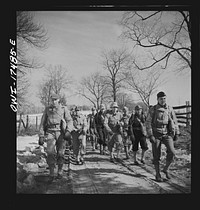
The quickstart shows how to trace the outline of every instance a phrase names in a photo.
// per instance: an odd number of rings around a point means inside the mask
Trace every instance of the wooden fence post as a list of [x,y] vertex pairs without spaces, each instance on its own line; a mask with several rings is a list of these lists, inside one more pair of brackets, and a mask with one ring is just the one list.
[[27,114],[26,119],[26,125],[25,130],[27,130],[29,126],[29,116]]
[[189,126],[191,121],[190,120],[190,102],[188,101],[186,101],[186,112],[187,114],[186,115],[187,118],[186,121],[187,119],[186,123],[187,128]]
[[20,131],[21,124],[22,118],[22,114],[20,112],[19,121],[17,134],[18,133],[19,135]]
[[36,116],[36,129],[37,131],[38,123],[38,116]]

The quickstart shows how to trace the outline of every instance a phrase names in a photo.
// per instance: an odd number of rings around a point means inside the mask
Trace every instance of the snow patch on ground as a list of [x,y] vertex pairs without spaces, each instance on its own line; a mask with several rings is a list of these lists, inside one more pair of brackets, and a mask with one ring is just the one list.
[[17,149],[16,147],[17,151],[20,150],[25,150],[27,146],[28,147],[33,148],[37,146],[38,146],[38,139],[39,139],[38,135],[35,135],[31,136],[18,136],[17,139],[17,145],[16,143]]

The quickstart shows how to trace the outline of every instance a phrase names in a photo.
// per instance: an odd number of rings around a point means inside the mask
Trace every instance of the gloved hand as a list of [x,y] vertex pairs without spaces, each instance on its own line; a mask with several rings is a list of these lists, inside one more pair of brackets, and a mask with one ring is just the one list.
[[171,132],[167,134],[172,137],[173,140],[175,136],[175,132]]
[[156,141],[155,137],[152,135],[149,137],[151,143],[155,143]]
[[45,138],[44,135],[40,135],[39,137],[38,144],[41,146],[43,146]]

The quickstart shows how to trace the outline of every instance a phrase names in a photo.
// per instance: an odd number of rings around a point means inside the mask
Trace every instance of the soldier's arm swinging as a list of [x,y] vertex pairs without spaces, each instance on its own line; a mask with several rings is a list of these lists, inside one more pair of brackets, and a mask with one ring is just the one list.
[[170,110],[170,115],[174,123],[175,129],[175,134],[173,138],[174,141],[178,140],[178,135],[180,135],[180,132],[177,118],[175,113],[172,107]]
[[155,137],[153,136],[152,125],[152,120],[155,120],[153,119],[152,119],[155,114],[154,111],[154,107],[151,107],[149,110],[149,112],[146,119],[146,125],[147,137],[149,137],[151,143],[155,143]]
[[39,138],[38,143],[41,147],[44,143],[45,139],[45,137],[44,137],[46,130],[47,118],[46,109],[45,109],[43,114],[41,120],[39,127],[39,136],[38,134]]
[[46,126],[47,121],[47,117],[46,108],[43,113],[39,127],[39,136],[44,136],[46,128],[47,124]]
[[65,125],[64,128],[64,139],[70,141],[71,141],[71,131],[74,129],[72,117],[71,117],[70,113],[67,108],[64,108],[64,115],[62,121],[63,125]]

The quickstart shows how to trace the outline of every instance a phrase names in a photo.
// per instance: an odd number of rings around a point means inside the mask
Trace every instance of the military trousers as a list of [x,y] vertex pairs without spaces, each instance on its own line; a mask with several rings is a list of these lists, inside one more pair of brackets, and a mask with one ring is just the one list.
[[77,157],[75,158],[83,157],[86,152],[86,135],[84,135],[81,133],[77,131],[73,131],[71,132],[72,136],[73,154]]
[[144,136],[141,130],[133,130],[134,136],[135,136],[135,140],[134,140],[132,149],[134,152],[138,151],[139,147],[139,143],[140,145],[142,150],[146,151],[147,149],[148,151],[148,144],[147,146],[146,136]]
[[95,129],[94,128],[90,128],[89,131],[90,135],[90,139],[92,144],[96,144],[97,142],[97,137],[95,133]]
[[114,147],[115,145],[116,149],[117,150],[121,150],[123,146],[123,144],[122,135],[117,133],[114,133],[111,137],[109,141],[108,142],[108,149],[111,153],[112,151],[112,150]]
[[53,166],[55,166],[56,163],[61,166],[64,162],[64,155],[67,141],[65,140],[64,140],[63,136],[60,131],[56,131],[50,132],[47,131],[46,135],[47,141],[47,146],[46,150],[47,154],[47,164]]
[[175,155],[175,151],[173,139],[171,136],[167,135],[155,134],[154,136],[156,140],[155,141],[152,145],[153,161],[154,165],[158,165],[160,161],[161,153],[161,146],[163,143],[166,147],[166,162],[171,163],[173,160]]
[[106,133],[104,129],[105,128],[97,127],[98,138],[98,142],[100,145],[107,146],[106,137]]

